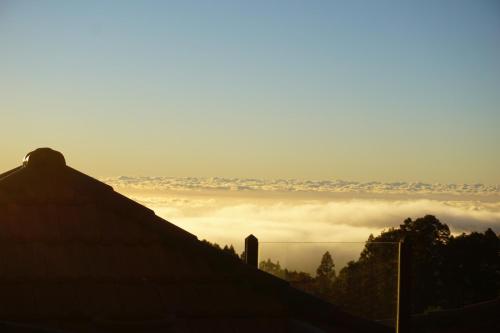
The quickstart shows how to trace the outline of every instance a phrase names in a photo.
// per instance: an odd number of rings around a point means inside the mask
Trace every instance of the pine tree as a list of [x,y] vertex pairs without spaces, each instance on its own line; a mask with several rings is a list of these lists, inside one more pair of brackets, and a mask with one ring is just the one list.
[[329,252],[327,250],[322,257],[321,262],[316,271],[317,275],[318,278],[325,279],[332,281],[334,280],[336,274],[335,269],[335,265],[333,261],[333,259]]
[[336,276],[335,269],[335,265],[332,257],[328,251],[322,256],[321,262],[316,271],[317,275],[315,279],[315,292],[317,296],[327,299],[331,297],[331,295],[333,288],[333,283]]

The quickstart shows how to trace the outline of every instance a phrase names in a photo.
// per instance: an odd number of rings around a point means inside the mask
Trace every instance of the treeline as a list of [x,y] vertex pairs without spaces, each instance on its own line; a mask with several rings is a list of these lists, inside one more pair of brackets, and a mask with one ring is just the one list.
[[[201,242],[211,246],[222,251],[223,252],[229,255],[233,256],[237,258],[241,258],[240,257],[236,252],[232,244],[230,246],[226,245],[223,247],[222,247],[217,243],[213,243],[207,240],[203,239]],[[241,255],[244,256],[244,253]]]
[[498,297],[500,293],[500,239],[490,228],[483,233],[474,232],[452,237],[448,226],[442,223],[434,216],[428,215],[414,220],[408,219],[398,227],[383,231],[377,236],[370,235],[366,244],[357,261],[351,261],[336,274],[334,260],[328,251],[321,258],[315,277],[305,272],[289,271],[268,259],[259,263],[259,268],[288,281],[294,286],[328,300],[349,312],[373,319],[385,319],[394,318],[397,298],[397,260],[398,250],[396,242],[405,239],[412,243],[412,313],[419,313],[441,309],[454,308]]

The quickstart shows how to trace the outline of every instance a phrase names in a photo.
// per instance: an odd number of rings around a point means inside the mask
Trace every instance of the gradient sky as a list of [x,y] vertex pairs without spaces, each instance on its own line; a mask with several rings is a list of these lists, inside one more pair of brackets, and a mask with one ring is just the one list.
[[71,165],[94,176],[123,175],[204,176],[405,181],[413,181],[500,184],[500,2],[492,0],[450,1],[178,1],[4,1],[0,1],[0,171],[17,166],[25,153],[39,146],[50,146],[63,152]]

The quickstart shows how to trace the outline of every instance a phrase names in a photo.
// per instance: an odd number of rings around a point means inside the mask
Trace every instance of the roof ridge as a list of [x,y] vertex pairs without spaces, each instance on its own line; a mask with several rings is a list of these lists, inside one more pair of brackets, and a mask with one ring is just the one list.
[[16,167],[12,169],[0,174],[0,182],[5,178],[14,173],[20,170],[20,169],[24,167],[22,165],[17,167]]

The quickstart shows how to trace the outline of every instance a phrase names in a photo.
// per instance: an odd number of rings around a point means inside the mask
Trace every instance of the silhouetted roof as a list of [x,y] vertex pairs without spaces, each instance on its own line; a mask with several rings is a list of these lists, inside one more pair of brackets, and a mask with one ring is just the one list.
[[0,321],[21,323],[73,332],[93,331],[118,332],[160,332],[171,326],[180,332],[217,331],[261,332],[266,331],[288,331],[293,319],[311,323],[327,329],[335,328],[335,332],[384,331],[380,326],[345,314],[329,304],[292,288],[286,283],[200,241],[193,235],[155,215],[153,211],[116,192],[109,186],[66,165],[63,154],[43,147],[28,154],[21,166],[0,175]]

